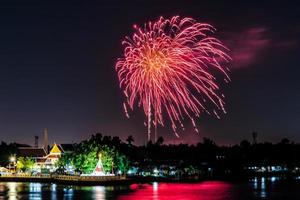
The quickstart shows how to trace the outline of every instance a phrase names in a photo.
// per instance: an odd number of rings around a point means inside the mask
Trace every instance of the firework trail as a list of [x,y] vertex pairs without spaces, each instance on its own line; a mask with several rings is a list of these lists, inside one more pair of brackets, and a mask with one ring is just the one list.
[[219,40],[211,36],[215,30],[213,26],[203,23],[199,23],[191,18],[182,18],[175,16],[167,20],[161,16],[158,21],[153,22],[149,22],[141,28],[134,25],[135,33],[130,37],[126,37],[122,43],[124,47],[124,56],[118,59],[115,68],[117,72],[121,88],[126,96],[126,102],[123,106],[127,117],[128,117],[127,104],[132,111],[135,105],[142,108],[147,118],[148,130],[148,138],[150,141],[151,125],[153,123],[155,127],[159,124],[163,126],[165,122],[163,116],[164,111],[170,121],[174,133],[178,136],[177,130],[178,124],[184,130],[183,121],[184,117],[189,118],[197,132],[195,120],[203,112],[214,115],[219,118],[218,112],[225,112],[224,105],[224,95],[219,91],[216,76],[221,74],[225,82],[229,82],[228,68],[221,65],[221,63],[230,61],[230,57],[226,53],[228,50]]

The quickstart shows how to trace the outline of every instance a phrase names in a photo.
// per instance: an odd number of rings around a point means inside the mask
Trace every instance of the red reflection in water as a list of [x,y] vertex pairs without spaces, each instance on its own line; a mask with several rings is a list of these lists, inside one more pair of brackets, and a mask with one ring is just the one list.
[[205,181],[207,182],[199,183],[188,184],[182,183],[164,183],[142,184],[132,184],[130,187],[132,192],[128,194],[120,196],[118,199],[121,200],[145,200],[149,199],[156,200],[163,200],[178,199],[182,200],[186,199],[193,200],[229,200],[231,196],[231,190],[232,186],[228,183],[217,181]]

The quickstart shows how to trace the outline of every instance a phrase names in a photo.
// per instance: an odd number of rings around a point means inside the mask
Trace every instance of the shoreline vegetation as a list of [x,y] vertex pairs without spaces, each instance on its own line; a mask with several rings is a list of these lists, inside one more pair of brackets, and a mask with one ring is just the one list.
[[[0,159],[1,173],[0,180],[14,180],[18,181],[35,180],[44,180],[39,178],[45,178],[45,181],[52,182],[67,182],[71,184],[79,182],[89,182],[83,180],[84,175],[89,175],[85,178],[91,178],[90,182],[102,182],[105,184],[111,182],[114,184],[118,182],[140,182],[163,181],[192,182],[206,180],[240,180],[252,177],[273,177],[296,178],[300,178],[300,144],[292,142],[285,138],[278,143],[260,142],[257,139],[257,133],[253,133],[253,143],[243,139],[240,144],[224,146],[219,146],[212,140],[208,138],[203,138],[203,141],[193,145],[189,144],[165,144],[163,138],[159,137],[155,143],[150,142],[145,145],[140,146],[134,145],[134,139],[131,135],[124,142],[118,137],[104,136],[98,132],[90,138],[79,143],[68,145],[73,147],[72,151],[57,152],[59,144],[54,146],[47,157],[37,158],[21,155],[19,146],[15,143],[11,144],[1,143],[0,148]],[[108,178],[112,175],[117,178]]]

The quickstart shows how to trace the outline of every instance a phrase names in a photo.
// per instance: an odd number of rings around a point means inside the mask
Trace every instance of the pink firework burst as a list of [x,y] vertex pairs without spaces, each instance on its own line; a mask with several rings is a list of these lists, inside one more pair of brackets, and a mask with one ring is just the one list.
[[195,122],[195,118],[198,118],[202,112],[211,113],[219,118],[218,114],[220,111],[225,113],[224,104],[224,95],[220,92],[216,77],[217,74],[221,74],[225,82],[229,82],[228,69],[220,64],[230,62],[230,57],[226,54],[227,48],[217,39],[211,36],[215,30],[214,26],[204,23],[199,23],[191,18],[182,18],[175,16],[167,20],[161,16],[158,21],[146,23],[142,28],[134,26],[135,31],[131,37],[126,37],[122,43],[124,47],[124,56],[118,59],[115,68],[117,72],[120,83],[120,87],[123,91],[126,97],[126,103],[124,103],[124,109],[128,117],[127,104],[133,111],[135,104],[142,108],[148,120],[148,139],[150,139],[151,128],[151,124],[164,126],[164,122],[163,113],[165,112],[168,119],[170,120],[173,131],[178,137],[177,130],[178,125],[183,128],[183,118],[188,117],[192,122],[196,131],[198,132]]

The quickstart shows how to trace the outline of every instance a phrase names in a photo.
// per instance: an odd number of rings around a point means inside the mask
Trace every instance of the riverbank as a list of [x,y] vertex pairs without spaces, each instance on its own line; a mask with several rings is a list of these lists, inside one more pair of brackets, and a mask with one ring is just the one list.
[[124,176],[80,176],[58,175],[41,175],[37,176],[27,175],[1,175],[0,178],[0,182],[33,182],[52,183],[56,183],[74,185],[112,185],[123,184],[131,181],[130,180]]
[[30,182],[49,183],[53,183],[69,185],[112,185],[126,185],[134,183],[150,183],[155,182],[178,183],[197,183],[210,180],[229,181],[238,181],[245,180],[253,178],[258,178],[262,177],[269,178],[276,177],[287,180],[289,179],[293,180],[300,177],[296,176],[283,176],[285,175],[277,176],[264,176],[261,174],[257,174],[254,176],[250,176],[237,178],[231,177],[224,177],[212,178],[214,177],[206,178],[174,178],[160,177],[148,176],[144,177],[138,176],[134,177],[116,176],[85,176],[63,175],[41,175],[37,176],[25,175],[0,175],[0,182]]
[[199,182],[204,181],[204,179],[186,178],[174,178],[160,177],[148,176],[144,177],[140,176],[131,177],[119,176],[84,176],[62,175],[41,175],[37,176],[25,175],[2,175],[0,178],[0,182],[32,182],[51,183],[55,183],[71,185],[119,185],[137,183],[165,182],[184,183],[195,183]]

